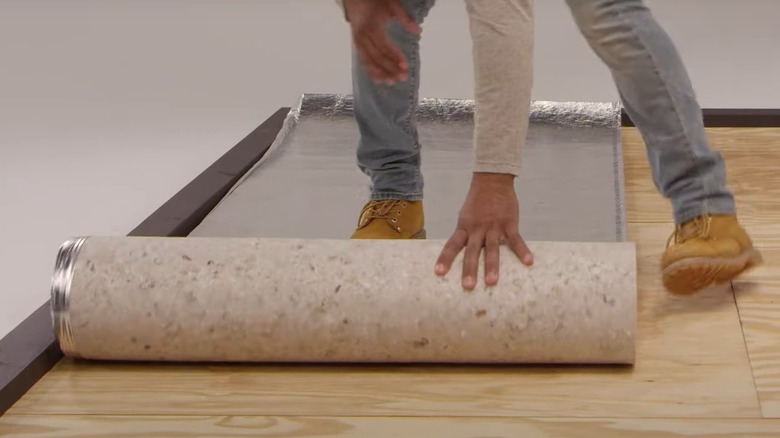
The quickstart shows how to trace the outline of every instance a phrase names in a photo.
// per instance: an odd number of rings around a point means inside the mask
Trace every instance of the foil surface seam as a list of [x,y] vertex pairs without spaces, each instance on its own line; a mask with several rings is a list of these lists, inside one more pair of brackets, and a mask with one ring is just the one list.
[[263,156],[245,173],[239,179],[230,189],[222,199],[216,204],[215,209],[219,207],[233,192],[236,188],[240,186],[257,168],[273,158],[277,155],[279,150],[294,130],[298,122],[299,122],[301,107],[306,95],[302,95],[297,105],[293,106],[286,116],[282,126],[274,141]]
[[[558,102],[537,100],[531,103],[530,119],[531,123],[569,126],[620,127],[620,103],[606,102]],[[472,121],[475,108],[475,101],[468,99],[434,98],[422,98],[418,100],[417,121],[442,123]],[[340,118],[353,116],[354,104],[352,95],[334,94],[304,94],[297,107],[296,112],[305,117],[329,117]]]
[[626,241],[628,237],[627,232],[628,225],[625,204],[625,185],[624,162],[622,143],[622,135],[620,129],[622,125],[621,118],[623,107],[621,103],[615,103],[615,110],[617,117],[615,129],[613,146],[614,168],[615,200],[616,226],[616,239],[619,241]]

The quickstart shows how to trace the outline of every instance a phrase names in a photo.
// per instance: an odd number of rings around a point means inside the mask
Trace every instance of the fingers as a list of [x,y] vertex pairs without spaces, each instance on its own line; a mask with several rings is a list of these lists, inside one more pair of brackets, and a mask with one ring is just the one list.
[[385,23],[388,19],[396,18],[406,30],[412,33],[420,33],[421,29],[399,0],[387,0],[381,7],[376,5],[372,15],[361,20],[356,19],[353,25],[353,39],[367,73],[375,82],[386,82],[391,84],[399,80],[404,81],[408,80],[408,65],[404,53],[391,41],[385,28]]
[[367,73],[375,82],[382,82],[388,79],[385,74],[377,65],[375,58],[376,56],[363,39],[359,39],[355,38],[355,45],[360,55],[360,58]]
[[421,29],[419,26],[408,12],[398,0],[394,0],[389,2],[390,11],[392,17],[397,19],[410,33],[418,34],[421,33]]
[[437,261],[435,270],[437,275],[441,276],[445,275],[451,268],[452,264],[457,256],[467,243],[469,235],[465,230],[457,229],[446,243]]
[[513,252],[514,252],[524,265],[529,266],[533,264],[533,256],[530,250],[518,232],[514,231],[515,232],[508,233],[508,243]]
[[497,285],[499,273],[500,241],[501,236],[498,232],[492,231],[487,234],[485,241],[485,283],[489,286]]
[[[391,55],[393,48],[388,49],[386,46],[390,44],[386,36],[380,31],[378,36],[376,32],[368,33],[363,33],[356,35],[355,42],[366,70],[375,81],[386,81],[393,82],[406,73],[406,69],[401,67],[400,63],[394,62],[395,55]],[[377,38],[385,38],[385,45],[376,43]]]
[[478,272],[479,259],[484,243],[484,234],[479,234],[478,230],[477,232],[469,236],[464,253],[462,276],[462,284],[465,289],[470,290],[474,289],[476,286],[476,280]]
[[393,79],[406,80],[408,76],[408,68],[405,57],[402,51],[395,46],[385,32],[379,32],[372,42],[381,55],[380,61],[382,69]]
[[[476,287],[480,256],[483,248],[485,249],[485,285],[494,287],[499,281],[500,251],[501,241],[503,236],[500,230],[490,230],[486,233],[478,229],[469,232],[463,229],[458,229],[446,243],[437,260],[435,271],[437,275],[444,276],[449,272],[458,254],[465,248],[462,273],[462,286],[468,290],[472,290]],[[506,242],[524,265],[529,266],[533,264],[533,254],[517,231],[507,234]]]
[[[466,289],[473,289],[476,285],[476,278],[480,253],[483,245],[485,249],[485,282],[486,286],[495,286],[498,282],[499,278],[500,256],[500,250],[502,235],[498,230],[489,230],[485,238],[475,239],[469,239],[464,258],[463,284]],[[532,265],[533,261],[532,253],[518,233],[509,233],[508,242],[513,251],[518,257],[524,265],[528,266]]]

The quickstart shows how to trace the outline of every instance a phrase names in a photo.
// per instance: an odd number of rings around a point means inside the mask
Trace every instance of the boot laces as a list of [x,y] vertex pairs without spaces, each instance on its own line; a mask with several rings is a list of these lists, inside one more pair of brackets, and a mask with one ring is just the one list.
[[389,199],[387,200],[377,200],[369,202],[360,218],[359,226],[364,226],[374,219],[385,219],[395,223],[402,212],[401,208],[393,209],[401,203],[401,207],[405,207],[405,203],[403,201],[395,199]]
[[691,238],[707,238],[710,233],[712,219],[710,215],[705,215],[696,218],[684,224],[677,225],[674,232],[670,236],[667,242],[667,247],[673,244],[677,244]]

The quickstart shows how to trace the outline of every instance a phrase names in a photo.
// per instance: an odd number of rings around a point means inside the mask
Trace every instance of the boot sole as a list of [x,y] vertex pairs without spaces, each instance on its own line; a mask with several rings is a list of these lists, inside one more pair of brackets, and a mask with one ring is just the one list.
[[667,290],[675,294],[692,294],[711,285],[723,284],[732,280],[743,273],[763,263],[763,258],[759,250],[751,249],[734,258],[711,258],[703,257],[682,260],[672,264],[663,270],[663,282]]
[[[426,239],[427,234],[425,229],[420,230],[420,231],[406,239],[399,237],[393,237],[388,239],[393,240],[399,239],[397,240],[420,239]],[[384,240],[389,238],[378,237],[373,238],[367,238],[370,240]],[[349,239],[367,239],[363,237],[357,237],[354,233]]]
[[411,239],[426,239],[427,234],[425,229],[422,229],[417,233],[411,236]]

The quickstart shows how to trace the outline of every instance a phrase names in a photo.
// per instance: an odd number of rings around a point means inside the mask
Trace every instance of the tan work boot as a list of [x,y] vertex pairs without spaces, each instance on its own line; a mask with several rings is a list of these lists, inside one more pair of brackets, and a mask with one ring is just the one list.
[[380,200],[378,201],[369,201],[362,210],[357,228],[351,239],[425,239],[423,201],[391,200]]
[[730,281],[745,271],[764,262],[760,252],[753,248],[752,241],[735,216],[729,215],[705,215],[697,218],[677,227],[667,243],[667,248],[662,257],[663,283],[670,292],[678,294],[691,294],[711,285],[724,283]]

